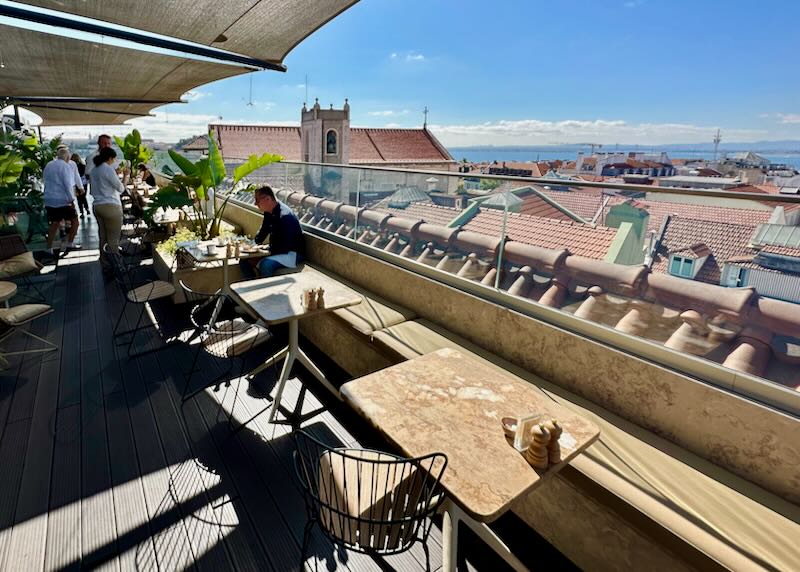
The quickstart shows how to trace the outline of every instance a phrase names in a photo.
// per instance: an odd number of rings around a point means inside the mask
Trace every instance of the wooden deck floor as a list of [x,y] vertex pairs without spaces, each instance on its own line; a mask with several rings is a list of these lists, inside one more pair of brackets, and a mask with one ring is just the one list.
[[[218,404],[229,410],[235,384],[218,392],[207,390],[181,407],[183,372],[188,370],[192,351],[186,344],[131,360],[115,343],[111,332],[122,300],[114,282],[104,282],[97,260],[96,224],[91,218],[81,230],[84,248],[60,259],[57,270],[42,285],[55,312],[33,323],[30,330],[60,345],[57,352],[13,358],[10,367],[0,373],[0,570],[55,570],[97,568],[117,570],[278,570],[313,569],[315,563],[330,570],[438,570],[441,566],[441,532],[435,527],[425,551],[421,545],[406,553],[377,561],[363,555],[337,550],[317,531],[306,555],[301,559],[301,543],[307,513],[290,464],[292,447],[289,425],[267,424],[265,414],[232,438]],[[339,404],[321,403],[309,391],[303,402],[303,412],[326,408],[303,424],[330,444],[376,445],[375,436]],[[463,568],[501,570],[504,564],[482,550],[470,548]],[[169,335],[181,329],[183,310],[168,303],[154,306]],[[234,416],[244,420],[266,403],[242,387]],[[257,381],[267,391],[273,386],[275,371],[267,370]],[[296,401],[301,393],[299,381],[288,385],[286,399]],[[7,343],[7,349],[26,347],[27,337],[17,336]],[[280,345],[274,339],[255,360]],[[532,550],[528,531],[521,550]],[[153,330],[141,338],[156,342]]]

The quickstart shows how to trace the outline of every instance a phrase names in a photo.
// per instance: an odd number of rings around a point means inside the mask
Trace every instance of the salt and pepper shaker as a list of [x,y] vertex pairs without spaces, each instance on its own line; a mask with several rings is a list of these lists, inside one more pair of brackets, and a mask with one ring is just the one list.
[[226,244],[226,258],[231,258],[232,254],[232,246],[230,242],[228,241]]
[[303,305],[307,311],[312,311],[317,309],[317,300],[316,293],[314,289],[305,289],[302,295],[302,299]]
[[550,433],[544,425],[541,424],[533,428],[532,435],[532,440],[528,448],[525,452],[526,459],[534,468],[541,469],[546,469],[548,466],[548,444],[550,440]]
[[550,434],[550,439],[547,445],[548,458],[549,464],[557,464],[561,462],[561,451],[559,441],[559,439],[563,431],[563,429],[555,418],[544,424],[544,425],[548,430]]
[[235,242],[235,248],[234,255],[237,259],[238,258],[240,257],[241,249],[241,243],[238,239]]
[[321,309],[325,307],[324,294],[324,289],[320,287],[316,291],[316,305],[317,309]]

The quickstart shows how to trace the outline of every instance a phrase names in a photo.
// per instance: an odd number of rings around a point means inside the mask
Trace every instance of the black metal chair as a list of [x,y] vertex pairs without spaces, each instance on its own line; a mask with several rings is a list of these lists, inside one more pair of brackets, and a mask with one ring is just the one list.
[[[137,335],[140,331],[154,327],[163,341],[163,334],[155,318],[151,323],[142,324],[144,315],[147,309],[152,316],[151,302],[171,296],[175,293],[175,288],[171,283],[159,280],[150,280],[142,282],[136,279],[137,266],[126,265],[120,252],[106,244],[102,247],[111,264],[114,276],[122,294],[124,302],[113,331],[114,337],[131,336],[127,342],[123,341],[117,345],[127,345],[127,353],[129,357],[136,357],[166,348],[177,341],[173,341],[152,349],[133,353],[131,351]],[[129,304],[141,306],[135,326],[129,330],[118,331],[122,322]]]
[[318,524],[325,535],[336,544],[351,550],[375,556],[391,555],[408,550],[418,541],[426,543],[431,527],[431,519],[444,498],[439,485],[448,460],[444,454],[436,453],[414,458],[404,458],[388,453],[366,449],[331,448],[302,430],[294,431],[296,447],[294,458],[295,471],[305,495],[309,521],[305,528],[301,558],[304,558],[314,523]]
[[[241,378],[244,374],[245,356],[249,351],[269,339],[270,335],[267,329],[261,325],[249,323],[240,318],[211,322],[216,304],[229,302],[229,298],[223,293],[207,294],[198,293],[181,282],[181,286],[187,294],[187,299],[196,302],[190,312],[190,320],[194,330],[190,338],[199,338],[190,370],[185,376],[185,383],[181,398],[184,403],[207,388],[212,386],[217,392],[223,384],[230,388],[230,382],[237,377]],[[197,364],[202,353],[223,364],[221,372],[209,381],[190,391],[194,374],[200,371]],[[228,419],[229,425],[232,425],[232,419],[238,397],[238,385]],[[234,375],[236,362],[239,363],[238,376]],[[224,398],[219,404],[221,410]]]

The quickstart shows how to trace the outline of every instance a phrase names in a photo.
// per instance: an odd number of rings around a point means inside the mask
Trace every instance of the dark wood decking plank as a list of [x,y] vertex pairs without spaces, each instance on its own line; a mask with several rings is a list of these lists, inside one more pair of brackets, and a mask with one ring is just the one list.
[[30,431],[31,419],[24,419],[7,425],[0,444],[0,466],[4,467],[0,472],[0,568],[5,569],[4,563],[10,542],[13,529],[14,516],[24,467],[24,457]]
[[123,570],[157,570],[158,566],[147,509],[145,495],[139,469],[128,409],[128,405],[123,390],[106,395],[107,426],[116,521],[115,522],[120,565]]
[[83,554],[83,566],[95,568],[110,562],[112,568],[119,567],[116,542],[115,513],[107,435],[105,406],[103,396],[99,354],[97,350],[83,351],[71,359],[80,359],[82,371],[80,404],[82,421],[82,446],[81,453],[82,475],[81,531]]
[[194,462],[184,429],[179,419],[179,414],[172,405],[165,384],[172,381],[165,381],[154,354],[139,358],[150,376],[147,385],[150,402],[158,427],[166,457],[171,469],[171,492],[179,504],[185,511],[185,522],[196,557],[204,555],[199,567],[213,570],[230,569],[232,565],[223,544],[219,523],[211,505],[222,500],[223,488],[217,477],[212,488],[207,489],[199,473],[200,469]]
[[[51,483],[49,515],[48,519],[45,556],[45,570],[76,570],[80,568],[81,554],[81,435],[80,405],[74,405],[58,411],[55,433],[55,443]],[[58,364],[53,362],[51,366],[56,370]]]
[[59,408],[80,403],[80,382],[81,376],[80,359],[76,359],[80,352],[80,318],[81,314],[79,284],[79,268],[77,264],[72,264],[63,269],[59,269],[59,274],[65,270],[67,271],[67,278],[65,299],[63,303],[66,307],[64,317],[62,337],[61,360],[61,370],[60,375],[61,383],[59,395]]
[[54,444],[54,429],[56,425],[56,409],[59,383],[58,372],[55,362],[39,362],[37,375],[38,381],[38,389],[33,412],[22,477],[15,515],[15,521],[7,561],[8,566],[20,569],[39,569],[44,565],[51,478]]
[[171,352],[162,352],[158,354],[159,362],[166,379],[164,384],[184,426],[194,458],[199,460],[212,471],[198,470],[207,488],[214,486],[217,478],[222,485],[225,497],[219,500],[226,501],[214,511],[223,531],[225,543],[228,547],[235,569],[240,570],[261,570],[274,569],[262,547],[250,516],[239,499],[240,493],[221,451],[217,447],[211,435],[213,428],[207,425],[194,399],[181,405],[181,395],[184,379],[181,363],[190,363],[192,352],[186,348],[177,348]]
[[[170,475],[153,415],[144,386],[142,374],[136,361],[122,358],[120,364],[135,446],[150,525],[159,570],[174,570],[194,567],[194,556],[180,509],[170,495]],[[125,351],[118,348],[118,356]]]

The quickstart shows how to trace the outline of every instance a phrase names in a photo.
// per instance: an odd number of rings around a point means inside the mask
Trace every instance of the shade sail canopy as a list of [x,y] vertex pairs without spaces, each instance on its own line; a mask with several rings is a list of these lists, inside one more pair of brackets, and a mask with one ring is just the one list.
[[0,25],[0,35],[4,67],[0,69],[0,96],[70,96],[174,101],[192,88],[224,78],[246,73],[249,69],[217,63],[133,50],[7,26]]
[[301,41],[324,24],[357,2],[357,0],[228,0],[221,2],[214,0],[117,0],[111,2],[64,2],[60,0],[33,0],[26,4],[69,13],[234,52],[267,61],[278,63]]
[[148,115],[155,106],[154,104],[121,104],[99,103],[51,102],[38,102],[32,103],[18,102],[18,105],[38,115],[42,119],[41,126],[96,125],[112,125],[121,124],[128,120],[139,116]]

